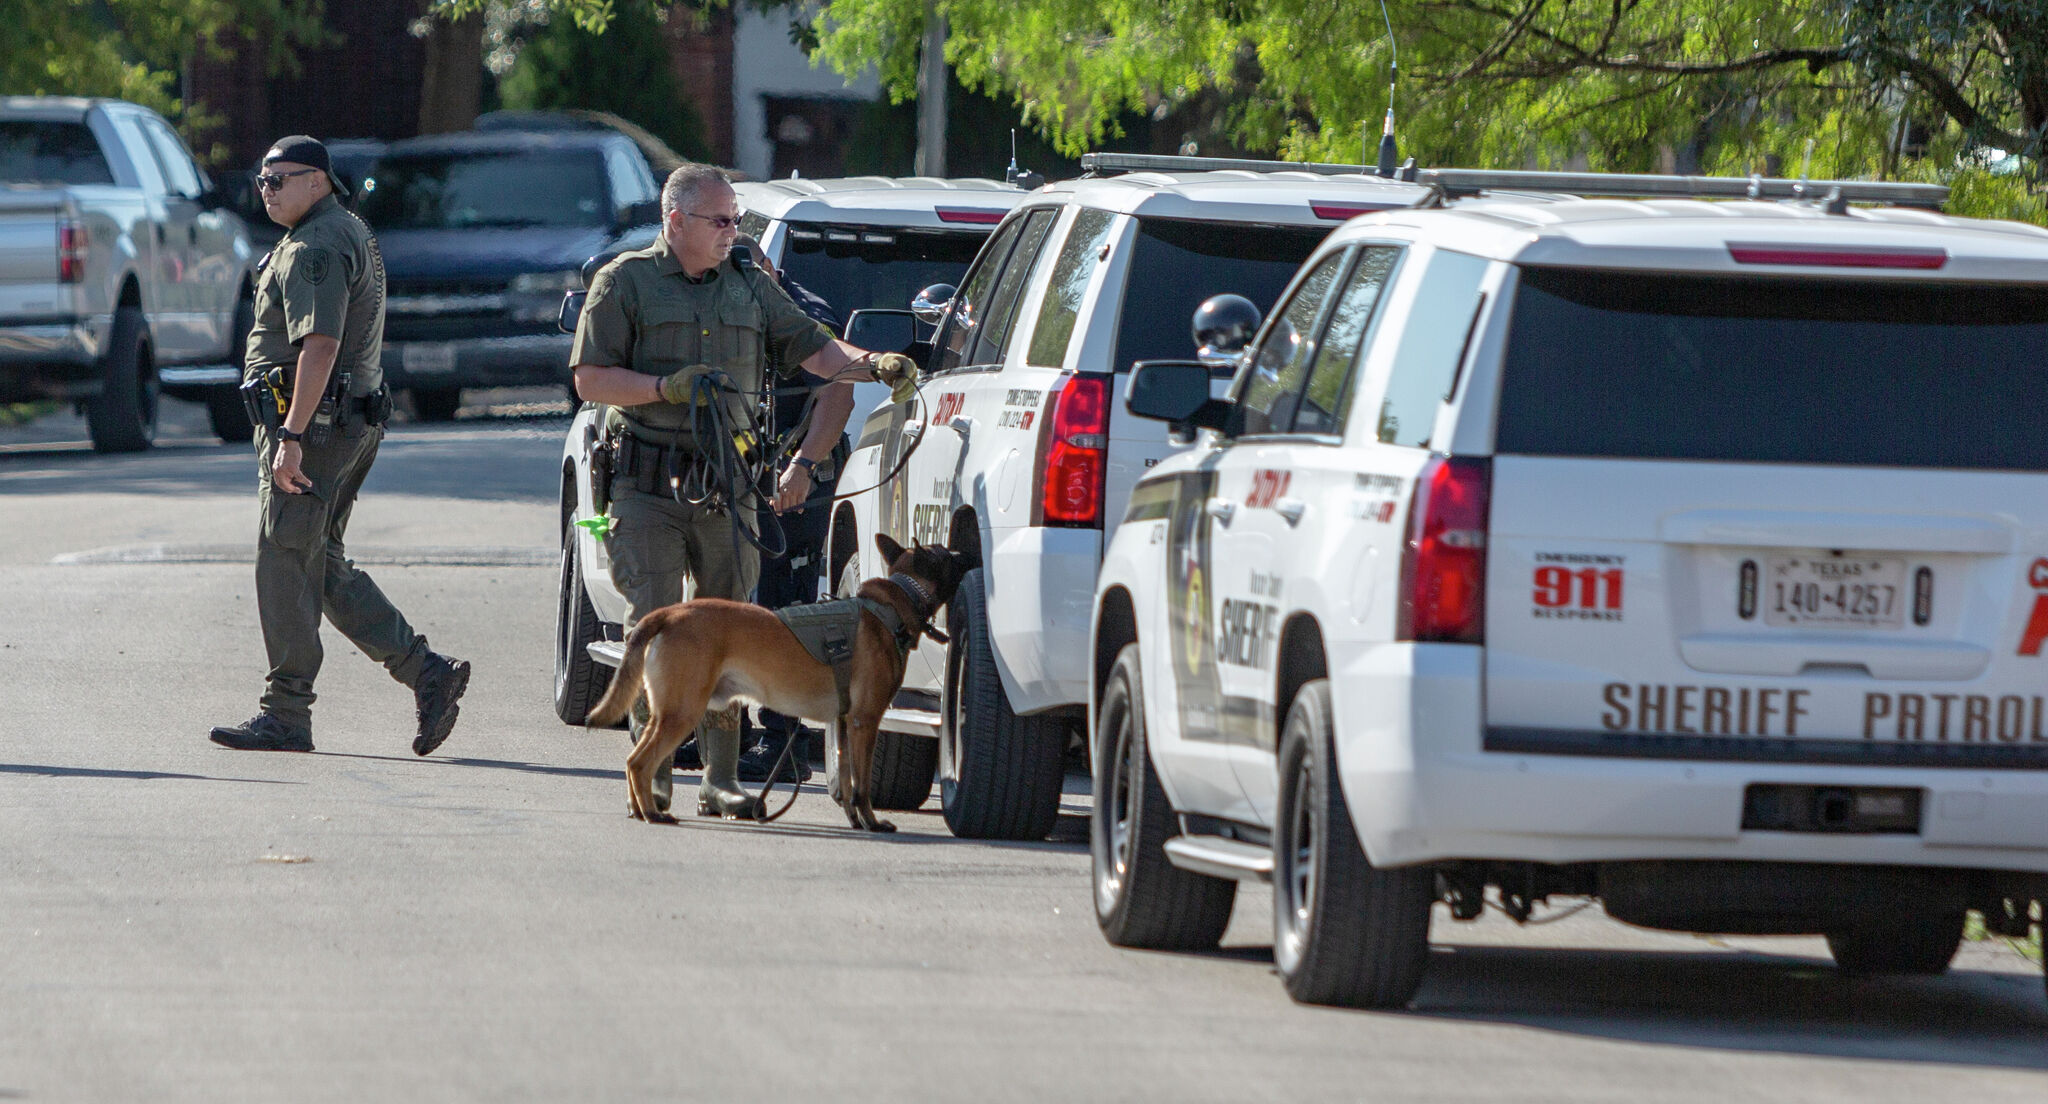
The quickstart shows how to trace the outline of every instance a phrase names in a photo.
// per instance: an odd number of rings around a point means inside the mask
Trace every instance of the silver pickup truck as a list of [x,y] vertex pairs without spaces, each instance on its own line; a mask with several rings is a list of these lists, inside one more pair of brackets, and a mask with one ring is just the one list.
[[160,393],[207,403],[214,431],[226,440],[246,440],[252,431],[236,395],[243,344],[253,324],[252,275],[255,260],[245,224],[229,210],[168,122],[148,108],[115,100],[47,97],[0,97],[0,403],[52,399],[76,401],[83,407],[96,451],[138,451],[153,443]]

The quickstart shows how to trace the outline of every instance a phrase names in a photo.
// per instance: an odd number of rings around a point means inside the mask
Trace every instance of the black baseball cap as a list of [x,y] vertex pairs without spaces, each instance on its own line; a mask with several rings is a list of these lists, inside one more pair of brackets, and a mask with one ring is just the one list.
[[329,153],[323,143],[307,135],[292,135],[277,140],[262,157],[264,167],[278,161],[302,164],[325,172],[336,194],[345,197],[350,194],[349,189],[333,172]]

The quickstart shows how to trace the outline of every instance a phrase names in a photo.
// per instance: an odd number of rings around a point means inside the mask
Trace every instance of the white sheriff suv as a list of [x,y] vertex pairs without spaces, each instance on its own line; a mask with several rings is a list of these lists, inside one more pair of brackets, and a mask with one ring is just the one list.
[[[1002,182],[982,179],[853,177],[836,179],[741,182],[733,185],[745,214],[740,228],[759,242],[772,263],[803,288],[824,299],[847,327],[847,338],[866,347],[897,348],[917,337],[904,306],[930,284],[956,284],[981,245],[1025,192]],[[606,544],[578,522],[594,517],[590,457],[601,436],[605,408],[586,402],[574,416],[565,440],[560,471],[560,560],[554,681],[556,714],[566,723],[579,725],[605,690],[621,656],[626,601],[611,582]],[[887,386],[856,384],[856,410],[848,430],[857,429],[862,411],[888,395]],[[563,306],[562,328],[573,332],[584,292],[570,292]],[[653,242],[651,231],[625,248],[641,248]],[[865,326],[855,312],[870,314],[877,327]]]
[[1195,355],[1189,320],[1207,298],[1229,292],[1268,305],[1329,231],[1361,212],[1409,206],[1431,194],[1423,187],[1367,175],[1359,168],[1127,154],[1089,154],[1082,161],[1090,176],[1039,188],[1023,200],[991,238],[942,314],[917,401],[881,404],[864,422],[841,491],[865,488],[834,509],[826,578],[846,594],[869,573],[875,534],[954,547],[976,560],[943,620],[951,644],[924,641],[910,658],[903,690],[883,720],[871,783],[878,807],[915,809],[929,798],[936,766],[945,821],[956,836],[1037,840],[1052,832],[1059,814],[1067,754],[1085,724],[1089,682],[1088,632],[1096,569],[1133,486],[1151,466],[1178,449],[1163,425],[1128,416],[1111,402],[1137,359]]
[[[1212,399],[1199,363],[1144,364],[1129,378],[1128,409],[1198,430],[1198,443],[1140,479],[1100,571],[1089,651],[1094,752],[1093,881],[1100,928],[1119,946],[1214,947],[1243,879],[1273,883],[1276,964],[1289,993],[1305,1002],[1387,1007],[1409,1001],[1424,972],[1434,902],[1467,920],[1493,899],[1518,921],[1549,894],[1597,897],[1613,918],[1651,928],[1714,933],[1821,934],[1846,973],[1940,973],[1975,909],[1993,931],[2023,936],[2048,889],[2048,572],[2048,230],[1847,200],[1939,205],[1941,188],[1817,183],[1783,203],[1791,182],[1437,171],[1418,178],[1468,202],[1353,219],[1311,257],[1245,353],[1227,399]],[[1759,193],[1752,201],[1485,198],[1489,186],[1614,195]]]

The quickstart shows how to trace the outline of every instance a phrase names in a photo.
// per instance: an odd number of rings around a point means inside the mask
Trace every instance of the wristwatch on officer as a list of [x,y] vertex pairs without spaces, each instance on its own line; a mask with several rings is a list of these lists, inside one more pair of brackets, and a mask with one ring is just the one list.
[[815,468],[817,461],[807,457],[799,455],[792,461],[793,465],[803,468],[808,476],[815,476]]
[[298,443],[303,441],[303,433],[293,431],[286,427],[280,426],[277,435],[281,442],[289,442]]

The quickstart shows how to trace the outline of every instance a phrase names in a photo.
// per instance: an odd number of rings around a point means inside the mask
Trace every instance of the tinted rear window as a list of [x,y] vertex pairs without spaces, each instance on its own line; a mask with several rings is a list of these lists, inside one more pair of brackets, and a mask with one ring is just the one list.
[[1922,282],[1703,277],[1531,268],[1520,274],[1505,365],[1495,451],[1516,454],[1941,468],[2048,470],[2048,420],[2039,413],[2048,385],[2048,288]]
[[957,285],[987,235],[913,232],[894,229],[866,229],[793,223],[781,263],[786,276],[827,301],[843,319],[853,311],[872,308],[908,309],[917,292],[936,282]]
[[551,151],[485,152],[383,159],[376,164],[359,205],[360,214],[377,229],[510,228],[545,226],[608,226],[613,218],[600,157],[595,151],[568,153]]
[[96,138],[85,123],[35,121],[0,122],[0,181],[11,183],[38,183],[71,185],[112,184],[114,179]]
[[1225,293],[1241,294],[1267,313],[1301,264],[1329,232],[1327,228],[1255,225],[1160,219],[1141,220],[1122,304],[1114,365],[1120,371],[1143,359],[1188,359],[1196,353],[1190,327],[1193,313],[1207,297]]

